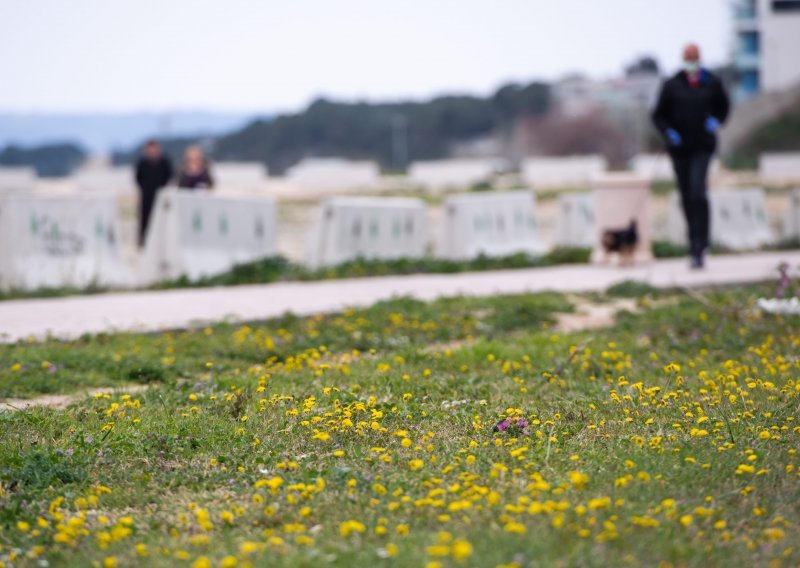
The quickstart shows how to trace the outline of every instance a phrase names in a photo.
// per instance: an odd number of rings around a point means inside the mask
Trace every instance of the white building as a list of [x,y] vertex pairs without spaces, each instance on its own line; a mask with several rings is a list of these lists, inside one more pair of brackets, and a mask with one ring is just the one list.
[[211,169],[211,174],[214,179],[216,187],[223,190],[259,190],[264,189],[268,181],[268,172],[266,166],[259,162],[217,162],[212,164]]
[[607,171],[607,161],[602,155],[578,155],[576,156],[546,157],[530,157],[523,160],[520,167],[522,178],[526,186],[537,190],[546,189],[558,189],[584,187],[588,187],[593,178]]
[[89,165],[81,168],[71,175],[70,179],[79,191],[92,191],[130,193],[136,192],[135,166],[99,166]]
[[789,88],[800,82],[800,59],[797,54],[800,53],[800,0],[737,0],[734,4],[735,40],[733,61],[740,77],[736,92],[737,99],[745,99],[760,92],[773,92]]
[[429,191],[441,191],[451,189],[468,189],[473,186],[482,183],[490,182],[495,174],[501,166],[500,161],[495,159],[468,158],[470,159],[453,159],[422,161],[415,162],[410,165],[408,172],[408,179],[413,185],[421,187]]
[[370,161],[357,161],[340,158],[305,158],[290,168],[286,173],[285,179],[290,185],[304,189],[323,192],[336,192],[354,190],[374,189],[380,182],[380,169],[377,163]]

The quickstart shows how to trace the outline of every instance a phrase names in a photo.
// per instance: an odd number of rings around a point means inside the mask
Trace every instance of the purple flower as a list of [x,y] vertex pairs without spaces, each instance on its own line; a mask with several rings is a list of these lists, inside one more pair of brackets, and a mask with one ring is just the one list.
[[505,418],[496,424],[492,429],[496,432],[505,432],[515,437],[521,435],[530,435],[527,429],[529,422],[523,418]]
[[789,288],[791,281],[789,274],[789,266],[787,262],[782,262],[778,267],[779,275],[780,273],[779,282],[776,291],[776,298],[783,298],[786,294]]

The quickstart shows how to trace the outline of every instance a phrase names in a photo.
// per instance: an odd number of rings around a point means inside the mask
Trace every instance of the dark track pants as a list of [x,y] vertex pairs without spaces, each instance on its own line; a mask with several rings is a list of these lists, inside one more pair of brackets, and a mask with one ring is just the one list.
[[694,255],[700,255],[709,247],[710,219],[707,184],[707,176],[712,154],[708,152],[694,152],[686,154],[672,154],[671,158],[681,196],[681,204],[687,222],[690,253]]
[[145,241],[147,229],[155,200],[157,190],[146,190],[140,191],[139,232],[139,246],[143,248]]

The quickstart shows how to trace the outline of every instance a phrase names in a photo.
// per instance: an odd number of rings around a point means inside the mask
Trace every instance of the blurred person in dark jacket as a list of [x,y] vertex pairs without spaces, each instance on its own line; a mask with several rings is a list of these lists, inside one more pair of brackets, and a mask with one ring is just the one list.
[[656,127],[665,138],[680,192],[683,211],[687,222],[692,268],[699,269],[704,267],[704,257],[709,246],[710,218],[707,190],[707,178],[709,166],[717,144],[717,132],[727,118],[729,111],[729,98],[719,78],[700,65],[700,48],[693,43],[685,47],[683,53],[683,69],[667,80],[663,85],[652,118]]
[[139,241],[139,247],[143,246],[150,217],[157,193],[160,189],[168,184],[173,175],[173,168],[170,159],[162,153],[161,145],[155,140],[150,140],[145,143],[143,154],[136,166],[136,181],[140,191]]
[[213,179],[210,174],[208,162],[201,148],[195,144],[186,148],[178,180],[178,187],[190,189],[210,189],[214,187]]

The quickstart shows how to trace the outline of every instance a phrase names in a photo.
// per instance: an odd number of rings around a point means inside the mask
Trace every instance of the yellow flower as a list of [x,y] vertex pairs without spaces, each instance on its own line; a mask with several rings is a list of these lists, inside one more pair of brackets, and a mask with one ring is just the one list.
[[690,526],[693,522],[694,520],[692,516],[687,514],[688,515],[683,515],[680,519],[680,523],[685,527],[686,527]]
[[523,535],[527,532],[527,528],[523,524],[515,522],[509,522],[504,526],[504,530],[512,534],[516,534]]
[[196,559],[191,565],[192,568],[211,568],[211,562],[207,557],[201,556]]
[[420,469],[424,466],[424,462],[422,460],[418,459],[413,459],[415,460],[410,460],[408,463],[409,468],[413,471],[419,470]]
[[770,527],[772,528],[767,528],[762,531],[764,538],[769,541],[777,541],[783,539],[785,535],[784,531],[782,529],[775,527]]
[[327,441],[330,439],[330,435],[328,433],[315,429],[315,432],[311,439],[315,439],[325,442],[323,441]]
[[436,545],[428,546],[426,549],[428,555],[434,557],[444,557],[450,555],[450,547],[446,545],[438,544]]
[[569,479],[572,484],[576,489],[581,490],[585,487],[589,480],[588,475],[578,471],[571,471],[569,474]]
[[276,493],[278,488],[284,484],[284,480],[278,476],[267,479],[260,479],[254,484],[254,488],[257,489],[266,486],[270,488],[273,494]]
[[605,497],[595,498],[588,501],[587,505],[590,510],[605,509],[609,508],[611,504],[611,499],[607,496],[603,496]]
[[473,551],[473,546],[466,540],[462,539],[458,539],[451,545],[451,553],[454,559],[460,562],[465,560],[470,557]]
[[339,530],[342,537],[347,537],[353,533],[361,533],[365,532],[366,526],[362,523],[354,520],[350,520],[344,522],[340,524]]
[[110,557],[106,557],[103,561],[103,564],[104,568],[115,568],[118,564],[116,557],[112,556],[108,556]]
[[239,546],[239,551],[240,555],[244,556],[248,556],[253,554],[263,549],[264,545],[261,543],[250,541],[243,541]]
[[22,532],[28,532],[30,529],[30,524],[24,521],[18,521],[16,525],[18,530]]

